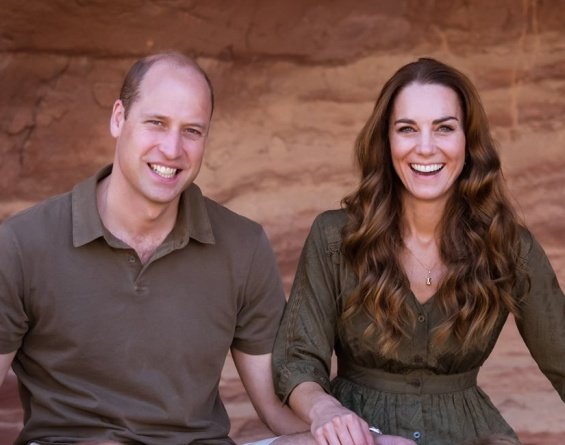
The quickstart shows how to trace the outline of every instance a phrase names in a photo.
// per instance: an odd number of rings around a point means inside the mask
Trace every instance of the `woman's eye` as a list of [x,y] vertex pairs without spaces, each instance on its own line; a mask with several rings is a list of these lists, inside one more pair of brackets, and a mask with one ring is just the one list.
[[454,128],[448,125],[441,125],[438,129],[438,131],[443,132],[450,132],[454,131]]
[[403,127],[399,127],[397,131],[401,133],[409,133],[415,131],[414,128],[413,128],[409,126],[401,126]]

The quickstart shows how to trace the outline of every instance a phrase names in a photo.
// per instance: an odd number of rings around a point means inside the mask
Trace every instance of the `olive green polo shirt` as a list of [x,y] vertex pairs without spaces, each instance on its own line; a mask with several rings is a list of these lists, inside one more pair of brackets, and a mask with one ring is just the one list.
[[175,227],[146,265],[141,263],[134,250],[108,232],[101,222],[96,205],[96,183],[112,170],[109,166],[96,176],[76,186],[72,192],[49,199],[4,222],[0,227],[0,354],[18,350],[13,366],[18,377],[25,416],[24,428],[16,443],[69,443],[81,439],[114,439],[125,443],[164,444],[229,444],[229,421],[218,392],[218,384],[227,352],[232,347],[250,354],[270,353],[284,304],[284,296],[272,249],[261,226],[202,196],[198,186],[193,185],[182,195]]

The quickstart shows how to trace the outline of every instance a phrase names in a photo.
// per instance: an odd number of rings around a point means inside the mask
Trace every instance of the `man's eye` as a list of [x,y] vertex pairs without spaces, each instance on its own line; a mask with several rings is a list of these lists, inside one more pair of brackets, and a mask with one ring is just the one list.
[[200,136],[202,135],[202,131],[196,128],[189,128],[185,129],[185,132],[191,135]]
[[156,120],[149,120],[148,123],[156,126],[161,126],[163,125],[162,121]]

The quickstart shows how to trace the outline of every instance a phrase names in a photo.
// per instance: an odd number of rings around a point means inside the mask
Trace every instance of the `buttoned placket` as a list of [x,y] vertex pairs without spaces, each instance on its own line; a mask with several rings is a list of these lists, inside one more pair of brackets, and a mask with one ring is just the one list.
[[[416,366],[422,366],[428,361],[428,348],[430,332],[429,331],[429,315],[426,310],[427,306],[416,303],[417,316],[413,342],[413,355],[412,359]],[[422,402],[419,402],[417,417],[419,425],[413,425],[412,438],[417,444],[427,445],[422,433],[423,429],[423,411]],[[414,392],[421,394],[423,387],[424,372],[415,372],[407,377],[407,383],[412,387]]]

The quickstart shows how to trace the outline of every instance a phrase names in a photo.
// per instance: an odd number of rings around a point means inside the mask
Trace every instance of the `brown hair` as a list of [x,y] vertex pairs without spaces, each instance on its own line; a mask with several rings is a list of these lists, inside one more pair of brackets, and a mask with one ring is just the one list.
[[204,78],[209,87],[212,113],[214,108],[214,93],[212,84],[206,72],[192,59],[178,52],[171,51],[150,55],[136,61],[132,66],[126,75],[121,88],[119,97],[124,108],[124,114],[126,119],[130,108],[139,97],[139,91],[140,85],[145,75],[154,64],[158,62],[167,62],[179,67],[188,67],[192,68]]
[[395,99],[402,89],[412,83],[444,85],[457,93],[463,113],[466,142],[466,162],[447,204],[438,229],[440,253],[447,270],[436,295],[446,320],[435,330],[432,341],[439,344],[453,334],[464,351],[487,339],[503,309],[516,314],[517,306],[511,292],[523,273],[519,258],[519,225],[505,192],[499,157],[489,130],[487,118],[476,89],[465,75],[453,68],[434,59],[422,58],[401,68],[385,83],[371,115],[357,138],[355,148],[356,160],[361,171],[361,180],[357,190],[344,198],[342,203],[349,214],[349,221],[344,230],[343,250],[359,280],[358,286],[347,302],[342,318],[343,323],[359,312],[367,312],[373,321],[365,331],[366,338],[378,332],[376,346],[382,354],[393,353],[403,337],[408,337],[417,316],[405,302],[409,282],[400,264],[398,254],[404,246],[401,234],[402,222],[401,182],[393,168],[388,134],[390,118]]

